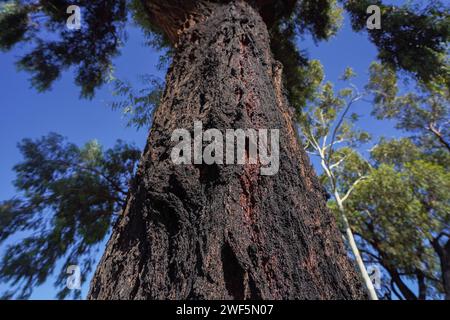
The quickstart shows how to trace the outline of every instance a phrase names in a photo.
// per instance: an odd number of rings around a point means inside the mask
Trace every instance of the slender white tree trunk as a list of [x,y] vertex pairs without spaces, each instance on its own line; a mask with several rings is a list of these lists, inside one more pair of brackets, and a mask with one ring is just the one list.
[[339,193],[334,189],[334,196],[338,205],[343,223],[348,242],[353,253],[355,257],[359,270],[364,282],[371,300],[378,300],[378,298],[374,287],[363,261],[358,248],[354,239],[353,233],[351,229],[347,218],[345,214],[345,210],[341,199]]
[[345,211],[342,200],[336,188],[333,174],[330,169],[327,165],[325,161],[325,156],[323,151],[319,149],[319,153],[321,158],[321,165],[330,180],[333,190],[333,195],[337,203],[340,212],[348,242],[350,246],[352,252],[355,257],[360,274],[363,280],[368,293],[371,300],[379,300],[372,282],[365,266],[358,248],[355,241],[350,225],[346,216]]

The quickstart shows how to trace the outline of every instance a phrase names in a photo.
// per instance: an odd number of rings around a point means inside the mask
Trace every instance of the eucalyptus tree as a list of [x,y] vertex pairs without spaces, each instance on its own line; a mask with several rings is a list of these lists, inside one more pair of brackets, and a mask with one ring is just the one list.
[[[125,42],[124,25],[130,17],[143,28],[155,46],[167,48],[173,59],[166,78],[166,87],[154,116],[148,140],[122,210],[92,283],[89,298],[107,299],[216,298],[362,298],[366,296],[357,275],[347,258],[333,217],[326,208],[322,189],[297,138],[293,121],[313,91],[307,60],[294,43],[296,35],[309,33],[317,40],[325,40],[337,32],[342,9],[335,0],[303,1],[257,0],[253,1],[157,0],[78,1],[83,13],[80,28],[66,29],[67,9],[72,2],[59,0],[21,1],[3,1],[0,16],[0,49],[9,50],[18,42],[27,42],[31,50],[18,61],[18,67],[32,74],[31,83],[39,90],[47,90],[65,69],[73,66],[82,97],[92,97],[96,89],[111,78],[113,58],[118,55]],[[369,31],[370,38],[380,50],[380,57],[393,66],[411,72],[427,81],[441,75],[443,53],[448,35],[443,4],[434,0],[432,5],[417,9],[409,4],[396,7],[380,5],[385,13],[383,36],[377,29]],[[202,120],[205,129],[280,129],[280,170],[275,176],[259,176],[253,164],[234,166],[198,164],[175,165],[169,156],[174,145],[170,134],[177,128],[191,128],[194,120]],[[367,8],[358,1],[340,1],[351,16],[354,30],[361,31]],[[434,63],[425,64],[407,58],[414,54]]]

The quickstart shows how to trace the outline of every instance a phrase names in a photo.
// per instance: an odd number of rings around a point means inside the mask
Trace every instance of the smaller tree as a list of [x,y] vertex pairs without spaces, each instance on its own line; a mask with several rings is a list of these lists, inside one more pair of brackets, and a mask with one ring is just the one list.
[[[324,83],[320,65],[313,61],[317,84],[315,93],[304,112],[298,119],[308,152],[319,157],[323,172],[320,178],[333,199],[327,203],[340,219],[351,249],[363,271],[364,263],[378,264],[386,270],[387,280],[379,293],[391,298],[392,292],[400,299],[412,299],[439,298],[444,294],[449,298],[449,264],[450,260],[449,221],[449,181],[448,168],[450,160],[448,150],[448,91],[443,82],[432,81],[426,84],[419,81],[419,90],[400,95],[395,72],[385,65],[373,63],[370,70],[370,80],[364,91],[360,92],[350,81],[355,74],[348,68],[342,78],[349,85],[335,93],[332,83]],[[374,113],[379,119],[392,118],[397,120],[397,128],[415,133],[414,137],[391,141],[381,140],[371,151],[366,160],[358,151],[359,147],[369,139],[369,133],[354,129],[358,116],[350,110],[359,101],[369,96],[373,97]],[[418,287],[416,293],[411,283]]]
[[353,233],[346,214],[344,203],[348,198],[357,184],[366,178],[367,164],[363,161],[357,164],[348,179],[340,181],[340,175],[334,174],[347,159],[355,156],[355,147],[369,139],[369,135],[367,132],[355,130],[353,124],[359,119],[356,113],[349,113],[352,106],[364,97],[350,81],[355,75],[352,69],[347,68],[342,78],[349,86],[341,90],[335,95],[333,85],[329,82],[323,83],[323,74],[322,67],[318,61],[312,61],[310,65],[311,75],[315,78],[316,90],[302,114],[299,115],[299,122],[301,131],[306,143],[305,148],[308,153],[318,156],[324,173],[321,177],[322,182],[333,197],[339,211],[339,217],[347,238],[348,244],[355,258],[362,278],[365,284],[371,299],[378,300],[377,295],[361,256],[354,238]]
[[[373,115],[380,119],[396,119],[396,127],[412,135],[409,139],[403,139],[396,141],[382,141],[372,151],[370,156],[371,170],[367,180],[356,189],[355,194],[347,205],[352,213],[351,218],[364,247],[368,243],[369,249],[363,248],[363,252],[368,259],[380,263],[387,269],[391,279],[391,288],[398,297],[409,299],[423,299],[430,296],[435,297],[443,293],[450,299],[450,242],[448,238],[448,204],[450,197],[447,190],[450,145],[449,126],[449,103],[448,76],[434,77],[432,81],[426,82],[419,78],[415,83],[415,90],[406,90],[409,84],[405,81],[403,88],[399,86],[396,72],[388,64],[372,63],[370,70],[370,80],[365,89],[373,95]],[[352,181],[346,178],[353,172],[351,163],[340,172],[340,179]],[[419,291],[416,295],[405,283],[404,278],[416,282]],[[384,218],[375,218],[380,215]]]

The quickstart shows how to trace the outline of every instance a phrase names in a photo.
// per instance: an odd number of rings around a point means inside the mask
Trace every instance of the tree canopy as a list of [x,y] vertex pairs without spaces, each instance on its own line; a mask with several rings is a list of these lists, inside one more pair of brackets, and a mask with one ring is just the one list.
[[0,267],[0,278],[16,289],[4,293],[4,297],[28,298],[33,288],[43,283],[55,269],[58,262],[64,261],[55,284],[62,289],[58,296],[62,299],[71,292],[65,286],[65,268],[73,263],[83,265],[83,274],[88,273],[95,265],[95,252],[108,233],[117,216],[123,207],[130,182],[141,153],[134,147],[119,140],[112,149],[103,150],[97,141],[91,141],[80,147],[68,142],[60,135],[53,133],[36,140],[24,139],[18,146],[25,159],[14,167],[17,177],[14,184],[18,192],[14,198],[0,203],[0,244],[16,233],[28,234],[20,242],[8,245]]
[[[1,0],[0,5],[0,50],[11,50],[17,43],[26,42],[30,51],[18,60],[19,68],[30,73],[32,86],[41,91],[48,90],[56,79],[60,77],[63,71],[73,66],[76,71],[75,83],[80,87],[82,97],[92,97],[96,89],[109,80],[113,69],[113,58],[118,55],[126,41],[125,24],[130,19],[139,26],[149,38],[149,44],[161,48],[173,48],[173,46],[148,8],[150,1],[138,0],[78,1],[77,5],[83,9],[81,30],[69,30],[65,27],[68,16],[65,9],[73,3],[66,0]],[[374,2],[382,8],[382,30],[368,30],[369,38],[379,49],[379,58],[396,70],[404,70],[427,82],[438,76],[444,77],[448,83],[449,72],[446,63],[446,44],[449,39],[449,8],[441,1],[434,0],[425,5],[420,1],[415,1],[396,6],[384,5],[382,1]],[[272,48],[276,59],[285,64],[285,81],[291,103],[300,111],[310,93],[305,52],[300,52],[295,43],[296,36],[310,34],[316,41],[329,39],[338,32],[344,9],[351,15],[353,30],[360,32],[364,30],[368,16],[366,10],[372,1],[332,0],[302,0],[300,1],[270,1],[270,7],[264,9],[273,13],[274,18],[270,25]]]
[[[389,279],[385,287],[386,292],[392,291],[399,299],[413,299],[440,298],[445,294],[443,283],[440,257],[436,246],[443,247],[449,236],[450,213],[449,202],[450,179],[448,168],[450,158],[448,152],[438,162],[433,155],[427,154],[407,138],[389,141],[383,140],[371,151],[369,162],[371,167],[367,171],[367,178],[357,185],[352,195],[346,203],[346,209],[355,232],[360,238],[359,243],[367,261],[379,264],[387,270]],[[349,184],[348,173],[353,171],[351,167],[365,161],[357,157],[348,158],[348,162],[340,172],[340,178]],[[407,284],[407,280],[416,283],[418,288],[417,294]]]
[[[322,171],[321,180],[330,196],[329,207],[335,212],[343,230],[350,228],[355,235],[358,247],[365,263],[379,265],[384,269],[384,282],[378,293],[386,298],[413,299],[440,298],[450,293],[443,274],[447,272],[445,251],[450,242],[449,223],[449,175],[448,120],[449,104],[448,89],[442,81],[425,84],[420,80],[411,92],[400,87],[396,72],[386,64],[373,63],[369,70],[370,80],[362,92],[350,82],[355,73],[348,67],[341,79],[347,85],[336,92],[331,82],[324,82],[320,62],[312,61],[317,71],[316,90],[307,104],[299,122],[306,149],[311,155],[319,157]],[[391,140],[383,138],[374,145],[368,154],[363,150],[371,140],[370,133],[358,128],[358,101],[371,102],[373,116],[379,119],[394,119],[398,129],[403,131],[408,137]],[[411,288],[411,282],[417,286],[417,291]]]

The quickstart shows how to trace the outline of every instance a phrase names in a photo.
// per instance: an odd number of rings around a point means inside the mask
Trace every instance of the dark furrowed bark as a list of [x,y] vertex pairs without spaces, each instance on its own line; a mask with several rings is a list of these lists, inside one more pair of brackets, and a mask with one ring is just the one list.
[[439,237],[432,241],[432,245],[439,258],[441,269],[441,275],[444,292],[446,300],[450,300],[450,240],[447,240],[442,246],[439,241]]
[[[154,22],[164,31],[170,41],[174,44],[178,41],[180,31],[191,21],[200,21],[206,16],[210,15],[215,8],[226,3],[232,2],[232,0],[140,0],[147,12],[149,19]],[[248,0],[247,2],[256,8],[266,24],[270,27],[278,18],[290,16],[293,11],[297,0]]]
[[[298,139],[290,110],[283,93],[280,64],[273,60],[270,50],[267,28],[257,12],[244,1],[216,5],[207,18],[187,26],[180,36],[174,61],[168,73],[166,90],[161,104],[156,112],[149,138],[123,214],[114,228],[112,236],[92,281],[89,295],[89,299],[345,299],[366,298],[361,283],[346,255],[334,218],[326,208],[324,195]],[[203,129],[216,128],[224,133],[226,129],[280,129],[280,170],[273,176],[260,176],[260,165],[174,165],[169,154],[176,143],[170,141],[173,130],[183,128],[192,132],[194,121],[203,121]]]
[[441,258],[441,266],[443,282],[444,285],[445,297],[446,300],[450,300],[450,240],[447,240],[447,241],[443,247],[443,254]]

